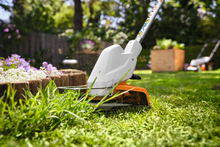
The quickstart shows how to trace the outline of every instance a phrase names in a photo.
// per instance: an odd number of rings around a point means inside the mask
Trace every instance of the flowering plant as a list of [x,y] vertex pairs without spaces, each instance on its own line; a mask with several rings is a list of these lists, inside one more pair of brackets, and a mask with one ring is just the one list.
[[16,68],[21,68],[21,67],[25,69],[27,72],[31,67],[29,63],[30,61],[27,62],[27,61],[24,60],[26,59],[20,58],[20,56],[16,54],[12,54],[12,56],[5,60],[0,60],[0,68],[1,66],[4,70],[5,71],[9,69]]
[[95,47],[95,43],[91,40],[87,40],[89,39],[85,40],[84,41],[80,43],[82,49],[90,49],[94,50],[96,46]]
[[16,38],[17,39],[21,38],[21,36],[18,27],[17,29],[15,24],[7,24],[9,25],[4,25],[4,31],[5,35],[8,39],[12,39]]
[[160,40],[158,39],[157,38],[156,43],[157,45],[152,48],[155,49],[184,49],[185,47],[186,46],[182,43],[178,44],[180,43],[177,43],[177,41],[172,41],[172,39],[166,39],[164,38]]
[[48,76],[49,75],[59,75],[63,73],[61,72],[59,72],[56,67],[53,67],[52,64],[48,64],[47,62],[43,62],[42,67],[40,67],[40,70],[30,66],[29,61],[28,62],[26,61],[18,55],[16,54],[12,54],[12,56],[7,58],[7,59],[0,60],[0,83],[11,82],[19,82],[31,80],[36,79],[44,78]]
[[8,24],[0,23],[0,30],[2,33],[2,41],[0,45],[0,48],[4,49],[3,50],[3,52],[5,52],[13,49],[13,46],[18,43],[19,43],[22,38],[23,35],[21,35],[21,29],[19,29],[19,26],[14,25],[16,24]]
[[59,72],[56,67],[53,67],[52,64],[48,64],[47,62],[43,62],[42,65],[42,67],[40,67],[40,70],[44,71],[49,75],[58,75],[63,73],[61,72]]
[[108,40],[113,41],[114,44],[120,44],[118,45],[125,43],[126,43],[126,42],[128,38],[128,37],[125,33],[121,32],[116,32],[118,31],[112,30],[111,29],[107,31],[106,34],[105,38]]
[[17,68],[13,68],[6,70],[8,71],[4,71],[2,67],[0,67],[0,83],[6,83],[10,82],[8,83],[19,82],[24,82],[30,80],[44,78],[47,76],[44,71],[35,69],[36,68],[32,68],[27,71],[22,67],[15,69]]

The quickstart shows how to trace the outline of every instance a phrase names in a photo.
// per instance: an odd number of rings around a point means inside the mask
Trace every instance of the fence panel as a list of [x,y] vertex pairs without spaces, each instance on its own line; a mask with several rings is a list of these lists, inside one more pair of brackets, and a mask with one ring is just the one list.
[[30,54],[30,58],[31,56],[33,58],[35,55],[35,41],[37,41],[37,38],[35,38],[35,32],[31,32],[30,37],[30,43],[29,41],[30,45],[30,49],[29,47]]
[[[42,60],[47,61],[55,66],[59,66],[57,65],[65,58],[64,55],[67,54],[67,48],[68,46],[66,37],[59,37],[58,35],[41,33],[36,32],[32,32],[23,39],[19,44],[14,45],[13,49],[10,51],[5,51],[5,53],[3,49],[0,45],[0,56],[7,57],[11,55],[13,53],[15,53],[23,56],[24,55],[33,59],[38,58],[42,58]],[[40,51],[44,55],[41,57],[36,57],[37,54],[38,56]],[[38,54],[35,53],[37,53],[38,51]]]

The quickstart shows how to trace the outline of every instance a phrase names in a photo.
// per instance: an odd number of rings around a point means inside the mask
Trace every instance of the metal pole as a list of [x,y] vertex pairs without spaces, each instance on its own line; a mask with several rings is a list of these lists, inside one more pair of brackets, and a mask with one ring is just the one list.
[[198,56],[197,55],[197,59],[200,58],[203,52],[208,45],[209,44],[205,43]]
[[209,59],[210,61],[216,51],[220,44],[220,40],[219,39],[215,47],[211,53],[209,57],[211,59]]
[[135,40],[136,40],[140,43],[141,43],[146,35],[152,24],[158,12],[162,5],[165,0],[158,0],[158,2],[155,7],[154,7],[152,11],[148,16],[148,17],[145,22],[138,34]]

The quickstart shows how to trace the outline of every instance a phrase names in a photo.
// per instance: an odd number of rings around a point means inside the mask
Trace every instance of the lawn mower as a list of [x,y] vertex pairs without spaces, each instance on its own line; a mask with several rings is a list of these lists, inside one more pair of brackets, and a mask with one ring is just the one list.
[[220,40],[215,39],[214,41],[213,39],[213,43],[217,43],[216,44],[214,48],[209,56],[201,57],[200,57],[202,53],[207,45],[208,44],[205,44],[197,57],[197,59],[195,59],[191,60],[190,64],[191,65],[186,68],[188,72],[189,71],[196,71],[200,70],[201,67],[199,67],[203,65],[203,68],[205,64],[209,63],[212,58],[214,54],[218,48],[220,44]]
[[[124,50],[120,45],[113,45],[108,47],[103,50],[98,59],[87,81],[87,86],[83,87],[84,86],[66,87],[57,87],[60,89],[64,89],[77,90],[79,89],[88,91],[88,96],[93,97],[89,103],[95,105],[101,101],[105,100],[109,102],[107,102],[102,104],[99,108],[107,110],[116,107],[136,105],[144,105],[148,106],[151,105],[147,90],[146,89],[130,85],[125,82],[129,79],[135,79],[133,80],[142,79],[138,75],[134,75],[133,73],[135,69],[138,55],[139,55],[142,49],[141,43],[146,35],[156,16],[163,3],[166,0],[158,0],[156,5],[151,12],[134,40],[129,41]],[[114,95],[120,93],[116,98]]]

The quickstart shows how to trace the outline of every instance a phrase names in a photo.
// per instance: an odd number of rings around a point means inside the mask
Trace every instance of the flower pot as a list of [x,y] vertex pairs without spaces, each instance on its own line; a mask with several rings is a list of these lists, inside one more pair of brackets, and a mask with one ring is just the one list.
[[151,50],[151,68],[152,72],[174,72],[178,71],[183,70],[184,66],[185,54],[185,50],[179,49],[168,49],[166,50]]

